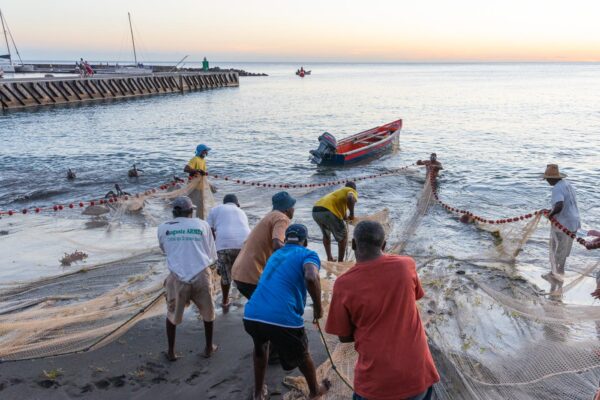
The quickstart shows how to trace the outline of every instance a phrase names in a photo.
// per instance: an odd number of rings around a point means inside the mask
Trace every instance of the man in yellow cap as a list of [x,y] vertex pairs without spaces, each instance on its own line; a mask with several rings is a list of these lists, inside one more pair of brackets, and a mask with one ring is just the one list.
[[[563,178],[567,176],[559,172],[558,164],[548,164],[543,178],[552,186],[552,197],[551,197],[552,209],[548,213],[548,219],[555,219],[565,228],[574,233],[581,228],[580,219],[576,198],[575,191],[571,184]],[[545,279],[563,282],[566,259],[570,254],[573,242],[572,238],[553,224],[551,228],[549,246],[550,254],[551,272],[543,276]]]
[[338,245],[338,257],[337,261],[343,261],[346,249],[348,232],[344,221],[354,219],[354,206],[358,199],[358,194],[354,182],[347,182],[345,187],[328,194],[316,202],[313,208],[312,213],[313,218],[321,229],[323,236],[323,243],[327,256],[328,261],[334,261],[331,251],[331,240],[330,236],[332,233]]

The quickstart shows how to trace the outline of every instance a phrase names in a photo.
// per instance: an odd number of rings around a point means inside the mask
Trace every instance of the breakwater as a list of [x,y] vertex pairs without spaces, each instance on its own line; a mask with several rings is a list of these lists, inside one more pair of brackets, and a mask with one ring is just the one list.
[[183,93],[193,91],[227,87],[239,87],[239,78],[236,72],[177,72],[175,73],[157,73],[140,75],[124,74],[99,75],[92,77],[55,77],[0,80],[0,105],[3,110],[20,109],[43,106],[127,98],[178,92]]

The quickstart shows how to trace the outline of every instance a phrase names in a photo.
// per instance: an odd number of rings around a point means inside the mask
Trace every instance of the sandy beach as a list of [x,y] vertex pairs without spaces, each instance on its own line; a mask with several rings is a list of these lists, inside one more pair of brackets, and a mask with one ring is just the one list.
[[[32,361],[8,362],[0,364],[0,396],[3,400],[22,399],[72,399],[76,398],[95,399],[164,399],[168,398],[187,399],[250,399],[253,385],[252,358],[252,341],[243,329],[242,320],[243,307],[235,304],[227,314],[219,315],[215,323],[215,341],[219,346],[218,352],[208,360],[200,355],[204,345],[203,325],[191,310],[186,312],[186,320],[178,327],[176,345],[179,358],[175,363],[168,362],[164,354],[167,345],[164,329],[164,315],[142,321],[117,340],[95,351]],[[270,365],[267,374],[267,385],[273,399],[281,398],[287,390],[282,383],[285,373],[279,365]],[[307,324],[311,353],[317,365],[325,360],[326,354],[318,333],[311,324]],[[53,379],[47,377],[55,374],[60,375]],[[290,375],[300,375],[296,369]]]

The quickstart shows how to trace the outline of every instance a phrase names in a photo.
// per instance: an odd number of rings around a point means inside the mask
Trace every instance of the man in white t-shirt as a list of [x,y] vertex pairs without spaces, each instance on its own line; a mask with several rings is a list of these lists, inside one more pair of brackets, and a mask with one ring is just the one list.
[[[551,198],[552,208],[547,215],[550,220],[555,219],[565,228],[574,233],[581,228],[579,212],[576,200],[576,194],[571,184],[563,178],[567,176],[559,172],[558,164],[548,164],[543,178],[552,186],[552,194]],[[547,279],[552,279],[562,282],[564,277],[565,264],[567,258],[570,254],[573,242],[573,238],[552,224],[549,245],[550,254],[551,272],[543,276]]]
[[227,194],[223,200],[223,204],[213,208],[209,213],[207,221],[211,227],[216,239],[216,246],[218,257],[217,266],[219,274],[221,278],[222,298],[222,306],[225,313],[229,306],[229,292],[231,284],[231,273],[232,267],[250,231],[247,215],[240,207],[239,202],[236,196],[232,194]]
[[170,275],[165,279],[166,299],[168,309],[166,323],[168,346],[167,358],[171,361],[175,361],[176,357],[174,348],[176,331],[176,326],[182,322],[184,310],[191,300],[196,305],[204,322],[206,344],[204,356],[209,357],[217,350],[217,346],[213,344],[213,323],[215,316],[210,266],[217,257],[215,244],[211,230],[207,222],[198,218],[192,218],[194,207],[190,198],[185,196],[176,198],[173,203],[173,220],[161,224],[158,228],[158,238],[161,250],[166,254]]

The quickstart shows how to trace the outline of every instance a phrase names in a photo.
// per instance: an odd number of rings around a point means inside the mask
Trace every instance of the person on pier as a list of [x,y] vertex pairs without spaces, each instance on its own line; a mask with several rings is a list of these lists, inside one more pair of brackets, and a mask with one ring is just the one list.
[[344,259],[348,238],[348,232],[345,221],[354,219],[354,206],[358,199],[358,193],[354,182],[347,182],[344,187],[328,194],[315,203],[312,212],[313,218],[321,229],[323,237],[322,241],[325,249],[328,261],[334,261],[331,249],[331,235],[333,235],[338,245],[338,256],[337,261],[342,262]]
[[177,197],[173,202],[173,219],[160,225],[157,231],[158,240],[161,249],[166,255],[168,268],[170,272],[164,283],[167,307],[166,329],[168,341],[167,357],[171,362],[176,360],[175,346],[176,326],[182,322],[185,308],[191,301],[196,305],[204,323],[205,337],[205,347],[203,356],[208,358],[217,350],[217,346],[213,344],[213,327],[216,316],[213,297],[211,264],[217,259],[217,253],[211,229],[207,222],[193,217],[193,205],[190,197]]
[[423,165],[426,167],[427,173],[426,177],[435,181],[439,173],[439,171],[443,169],[442,164],[437,159],[437,153],[431,153],[429,160],[418,160],[415,165]]
[[[572,185],[564,179],[566,175],[559,172],[558,164],[548,164],[543,177],[552,187],[552,192],[551,199],[552,209],[547,211],[547,215],[550,220],[554,219],[565,228],[574,233],[581,228],[580,218],[577,203],[575,191]],[[543,278],[552,281],[554,280],[563,281],[566,261],[571,251],[573,239],[553,224],[551,228],[549,244],[549,248],[551,269],[550,273],[543,275]]]
[[195,155],[187,164],[184,168],[184,172],[189,174],[190,178],[195,178],[202,177],[202,179],[198,179],[198,182],[195,188],[190,192],[189,196],[196,207],[196,216],[201,219],[205,219],[204,198],[204,188],[208,181],[203,177],[207,175],[206,157],[211,149],[204,144],[199,144],[196,148]]

